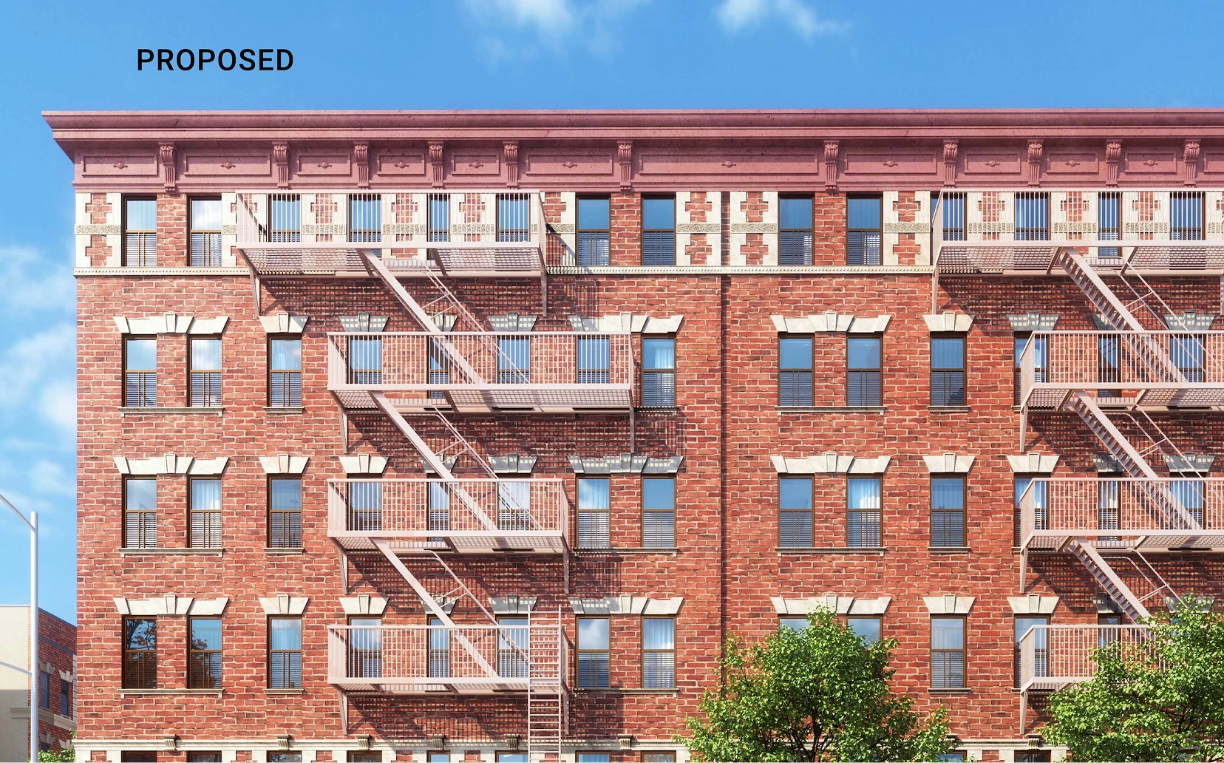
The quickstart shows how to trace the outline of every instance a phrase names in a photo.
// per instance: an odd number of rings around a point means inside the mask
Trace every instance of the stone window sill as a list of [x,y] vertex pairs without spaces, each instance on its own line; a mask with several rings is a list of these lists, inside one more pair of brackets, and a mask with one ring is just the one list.
[[968,687],[946,688],[936,688],[930,687],[926,690],[931,694],[952,695],[967,695],[972,694],[972,690]]
[[886,547],[776,547],[776,551],[780,554],[873,554],[882,555],[887,551]]
[[927,407],[933,413],[959,413],[968,412],[972,410],[970,406],[939,406],[931,405]]
[[294,689],[283,689],[265,688],[265,694],[270,695],[287,695],[291,696],[304,694],[304,690],[300,688]]
[[224,552],[224,548],[124,548],[117,549],[121,555],[212,555],[221,556]]
[[643,688],[588,688],[578,687],[573,690],[577,693],[588,694],[640,695],[678,695],[678,690],[674,688],[651,689]]
[[158,695],[196,695],[219,696],[223,695],[223,689],[200,689],[178,688],[166,688],[164,689],[121,689],[120,696]]
[[300,414],[304,413],[304,407],[277,407],[265,406],[264,411],[269,414],[287,415]]
[[610,547],[608,548],[581,548],[575,549],[575,553],[582,555],[601,555],[624,554],[652,554],[675,555],[679,553],[679,547]]
[[270,554],[285,555],[295,555],[304,554],[304,548],[265,547],[264,549],[266,553]]
[[883,406],[809,406],[805,407],[797,406],[777,406],[779,413],[799,414],[804,413],[834,413],[845,414],[849,413],[882,414],[887,413],[887,408]]
[[118,408],[122,415],[137,414],[171,415],[188,414],[215,415],[219,416],[223,415],[225,408],[221,406],[213,407],[181,407],[139,406],[135,407],[122,406]]
[[928,551],[933,554],[968,554],[972,553],[971,547],[957,547],[943,546],[939,547],[929,546]]

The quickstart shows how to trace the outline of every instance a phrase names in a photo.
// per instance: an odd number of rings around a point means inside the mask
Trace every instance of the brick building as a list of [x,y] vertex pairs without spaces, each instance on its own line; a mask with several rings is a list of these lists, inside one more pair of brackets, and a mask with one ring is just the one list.
[[1189,593],[1220,594],[1221,493],[1213,461],[1224,435],[1214,408],[1224,403],[1222,336],[1214,331],[1224,268],[1224,111],[47,113],[46,119],[75,168],[78,308],[80,626],[82,630],[81,760],[684,760],[674,736],[712,685],[721,641],[798,624],[811,607],[832,606],[866,639],[895,638],[896,685],[924,711],[947,706],[960,754],[1001,761],[1057,758],[1038,733],[1046,693],[1086,676],[1088,651],[1103,639],[1137,637],[1132,621]]
[[[75,727],[76,627],[49,612],[39,609],[39,706],[38,713],[40,749],[52,751],[71,747]],[[29,605],[0,605],[0,664],[0,734],[0,760],[27,760],[29,756],[29,729],[30,707],[29,676],[13,668],[29,666]]]

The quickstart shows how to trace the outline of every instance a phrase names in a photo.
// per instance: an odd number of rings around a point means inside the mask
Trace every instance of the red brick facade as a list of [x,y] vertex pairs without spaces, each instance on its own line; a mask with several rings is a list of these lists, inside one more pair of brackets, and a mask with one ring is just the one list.
[[[892,162],[886,133],[827,130],[817,122],[755,141],[807,141],[794,166],[823,154],[822,137],[841,137],[836,177],[813,179],[807,164],[788,176],[742,147],[745,116],[713,115],[728,143],[677,142],[679,133],[634,133],[631,189],[621,186],[616,134],[593,149],[587,135],[536,136],[548,118],[506,116],[495,145],[458,123],[408,137],[362,133],[373,154],[407,158],[370,165],[371,189],[425,188],[426,142],[444,141],[444,154],[499,155],[502,139],[515,141],[521,177],[468,177],[446,159],[447,188],[540,188],[549,224],[546,316],[539,279],[448,279],[447,285],[474,315],[540,315],[534,331],[570,331],[572,316],[684,316],[676,335],[676,408],[600,414],[514,413],[452,415],[448,418],[482,456],[536,455],[533,476],[565,480],[570,538],[576,534],[577,477],[571,459],[615,456],[684,457],[676,479],[675,549],[642,549],[642,478],[633,472],[610,474],[609,551],[576,551],[571,557],[456,555],[445,560],[478,600],[515,595],[538,597],[532,617],[561,622],[571,642],[577,637],[571,598],[683,597],[675,624],[675,690],[642,689],[642,617],[611,615],[609,689],[573,689],[563,752],[606,751],[612,760],[639,760],[649,751],[673,750],[703,691],[716,686],[719,645],[729,634],[758,638],[778,627],[777,599],[889,597],[882,634],[897,641],[895,686],[926,712],[945,705],[962,748],[985,760],[1010,760],[1042,722],[1038,707],[1022,731],[1014,671],[1014,596],[1020,596],[1011,454],[1057,454],[1057,476],[1094,476],[1102,445],[1073,413],[1034,412],[1023,445],[1014,400],[1014,314],[1057,314],[1059,330],[1092,330],[1094,306],[1068,278],[1055,276],[941,278],[933,300],[928,233],[915,231],[944,181],[944,141],[964,129],[954,113],[926,136],[934,175],[914,176],[915,133],[905,123],[885,124],[907,148]],[[224,750],[228,760],[256,760],[284,745],[333,761],[370,743],[388,759],[424,761],[429,748],[488,762],[527,733],[523,696],[399,696],[341,691],[328,682],[327,626],[346,623],[341,597],[385,597],[384,624],[426,624],[426,610],[402,578],[380,554],[339,554],[328,534],[328,480],[346,477],[338,456],[369,454],[389,459],[384,478],[426,476],[420,456],[391,420],[376,409],[343,417],[328,387],[328,333],[342,331],[340,316],[388,316],[385,332],[421,330],[385,285],[370,277],[262,278],[255,284],[243,267],[195,275],[188,269],[187,202],[194,195],[276,187],[274,138],[176,131],[177,189],[167,193],[160,178],[96,178],[80,167],[84,156],[135,151],[124,130],[155,134],[165,126],[156,114],[129,123],[81,114],[48,116],[76,169],[88,224],[106,223],[107,193],[158,193],[158,272],[107,270],[106,236],[93,233],[78,260],[80,747],[100,762],[125,749],[158,750],[158,759],[183,761],[188,750]],[[880,548],[847,547],[845,474],[814,474],[815,536],[811,549],[779,547],[777,461],[829,454],[892,458],[882,476]],[[164,456],[229,459],[222,474],[222,550],[188,550],[189,473],[158,476],[158,551],[121,550],[124,480],[115,460]],[[846,331],[813,331],[813,405],[779,407],[778,317],[800,319],[827,313],[890,319],[883,333],[882,406],[847,408]],[[157,333],[158,407],[176,410],[122,409],[123,335],[115,320],[173,315],[202,321],[224,316],[222,407],[187,411],[188,335],[181,326]],[[156,691],[122,689],[123,618],[114,600],[155,601],[166,597],[224,600],[221,691],[187,689],[187,614],[158,614]],[[975,164],[974,140],[993,156],[1022,155],[1029,128],[1063,136],[1075,150],[1101,152],[1122,128],[1069,113],[1042,127],[1000,122],[961,139],[957,187],[1027,187],[1017,158],[1014,176]],[[711,246],[694,233],[688,269],[641,271],[641,196],[705,187],[687,202],[692,223],[719,223],[723,265],[706,265]],[[746,232],[743,266],[731,267],[732,200],[740,190],[748,224],[766,224],[770,192],[810,193],[814,200],[812,274],[770,270],[768,233]],[[894,260],[872,274],[845,267],[847,194],[896,192]],[[1096,623],[1101,589],[1071,554],[1031,555],[1024,593],[1058,598],[1053,623]],[[964,548],[931,548],[929,455],[969,455]],[[301,552],[268,549],[268,478],[258,459],[282,454],[310,458],[302,476]],[[973,597],[966,619],[965,689],[931,689],[929,596]],[[268,411],[268,333],[259,318],[281,314],[310,317],[302,335],[301,411]],[[929,314],[968,315],[965,406],[932,407]],[[308,597],[303,615],[301,691],[268,690],[268,614],[260,598]],[[576,192],[610,197],[610,266],[583,272],[562,264],[567,242],[562,219]],[[291,188],[357,191],[354,179],[306,170],[313,156],[347,154],[343,140],[313,134],[306,116],[300,142],[290,141]],[[1211,554],[1163,554],[1151,563],[1174,589],[1224,596],[1224,565]],[[1221,298],[1219,274],[1148,279],[1173,311],[1216,312]],[[1214,453],[1224,448],[1224,422],[1202,414],[1154,413],[1164,432],[1185,452]],[[1186,136],[1131,115],[1135,152],[1178,147]],[[409,557],[404,563],[431,592],[454,587],[435,562]],[[730,167],[650,164],[659,151],[702,158],[725,149]],[[244,171],[262,150],[270,174],[234,180],[197,167],[228,162]],[[1177,168],[1135,176],[1128,182],[1181,187]],[[480,623],[480,609],[462,596],[451,614],[456,623]],[[400,280],[421,305],[438,296],[424,279]],[[402,198],[385,220],[408,226],[414,212]],[[446,440],[440,423],[417,429],[431,443]],[[633,334],[635,377],[642,366],[642,335]],[[1077,178],[1074,186],[1105,186],[1102,175]],[[481,476],[461,457],[455,476]],[[1224,114],[1210,120],[1224,146]],[[600,150],[609,157],[606,177],[598,174]]]

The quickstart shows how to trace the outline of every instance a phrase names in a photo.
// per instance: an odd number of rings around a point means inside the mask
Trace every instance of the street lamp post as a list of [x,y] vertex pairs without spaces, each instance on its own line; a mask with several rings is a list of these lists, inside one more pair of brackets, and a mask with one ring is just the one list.
[[39,749],[38,724],[39,696],[38,641],[38,516],[36,511],[32,511],[28,519],[0,493],[0,501],[15,513],[30,530],[30,589],[31,593],[29,630],[30,654],[29,676],[30,680],[30,730],[29,741],[30,761],[37,761]]

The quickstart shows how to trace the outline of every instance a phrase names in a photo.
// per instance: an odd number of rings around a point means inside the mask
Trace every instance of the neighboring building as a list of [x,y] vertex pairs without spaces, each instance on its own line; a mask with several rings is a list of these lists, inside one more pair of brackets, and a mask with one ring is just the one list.
[[75,167],[78,306],[80,623],[82,643],[81,760],[684,760],[683,722],[713,685],[722,641],[801,624],[812,606],[834,607],[864,639],[895,638],[896,684],[925,712],[946,705],[961,753],[983,760],[1038,760],[1060,755],[1035,735],[1047,691],[1084,678],[1092,646],[1135,632],[1125,624],[1190,592],[1221,596],[1222,492],[1213,457],[1224,445],[1224,334],[1215,330],[1224,270],[1224,111],[848,111],[47,113],[46,120]]
[[[75,730],[76,627],[44,610],[39,609],[39,728],[40,750],[55,750],[72,747],[72,735]],[[29,729],[30,707],[29,676],[8,666],[29,668],[29,605],[0,605],[0,663],[8,663],[0,666],[0,760],[9,761],[28,760],[30,746]]]

